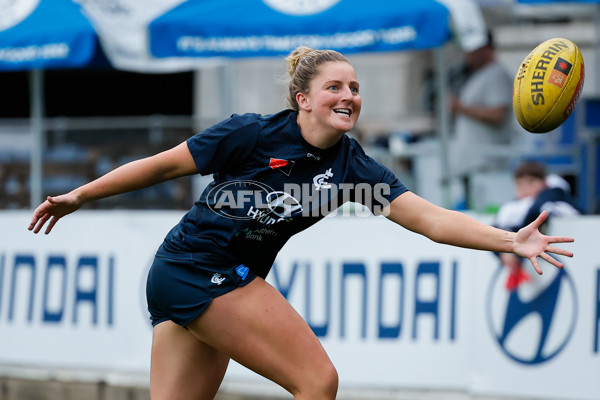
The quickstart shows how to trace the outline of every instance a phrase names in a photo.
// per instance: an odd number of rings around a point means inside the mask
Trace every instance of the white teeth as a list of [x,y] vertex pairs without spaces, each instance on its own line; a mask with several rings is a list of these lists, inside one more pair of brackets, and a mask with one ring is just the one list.
[[349,111],[351,110],[345,109],[337,109],[335,110],[334,111],[334,112],[347,115],[349,116],[351,112]]

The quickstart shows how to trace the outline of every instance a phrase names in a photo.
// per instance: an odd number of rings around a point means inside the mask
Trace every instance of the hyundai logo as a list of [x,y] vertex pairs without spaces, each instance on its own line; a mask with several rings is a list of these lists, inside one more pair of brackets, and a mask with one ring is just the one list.
[[279,191],[268,193],[267,197],[267,201],[269,209],[276,215],[281,218],[288,218],[297,213],[302,212],[302,206],[298,200],[289,194],[285,192]]
[[517,290],[509,291],[503,286],[507,276],[506,268],[500,266],[492,278],[488,292],[487,305],[487,320],[490,331],[504,353],[513,360],[522,364],[532,365],[544,363],[555,357],[566,347],[572,336],[577,320],[577,297],[574,282],[565,269],[547,269],[542,277],[535,277],[531,283],[521,285]]

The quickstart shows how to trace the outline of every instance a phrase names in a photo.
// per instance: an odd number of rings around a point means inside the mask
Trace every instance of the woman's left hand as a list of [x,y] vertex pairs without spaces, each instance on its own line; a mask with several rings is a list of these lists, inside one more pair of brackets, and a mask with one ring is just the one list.
[[572,257],[573,253],[569,251],[550,245],[556,243],[565,243],[574,241],[572,237],[552,236],[547,236],[542,234],[538,229],[548,216],[548,211],[543,211],[535,221],[518,231],[513,244],[513,252],[522,257],[529,259],[537,273],[541,275],[543,273],[536,258],[540,257],[544,260],[554,265],[559,268],[563,268],[563,264],[550,255],[549,253]]

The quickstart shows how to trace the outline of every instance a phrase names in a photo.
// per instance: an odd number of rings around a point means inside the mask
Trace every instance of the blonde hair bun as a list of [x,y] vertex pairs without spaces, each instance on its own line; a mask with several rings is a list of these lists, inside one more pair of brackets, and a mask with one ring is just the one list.
[[293,50],[286,58],[287,63],[288,67],[288,76],[293,77],[299,63],[302,58],[306,55],[315,50],[311,48],[306,46],[300,46]]

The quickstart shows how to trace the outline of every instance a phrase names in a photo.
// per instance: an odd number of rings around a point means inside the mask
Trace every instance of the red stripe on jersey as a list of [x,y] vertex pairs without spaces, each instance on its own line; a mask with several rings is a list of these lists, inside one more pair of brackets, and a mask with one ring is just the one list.
[[272,158],[270,160],[269,166],[274,169],[283,167],[287,165],[288,165],[289,161],[287,160]]

